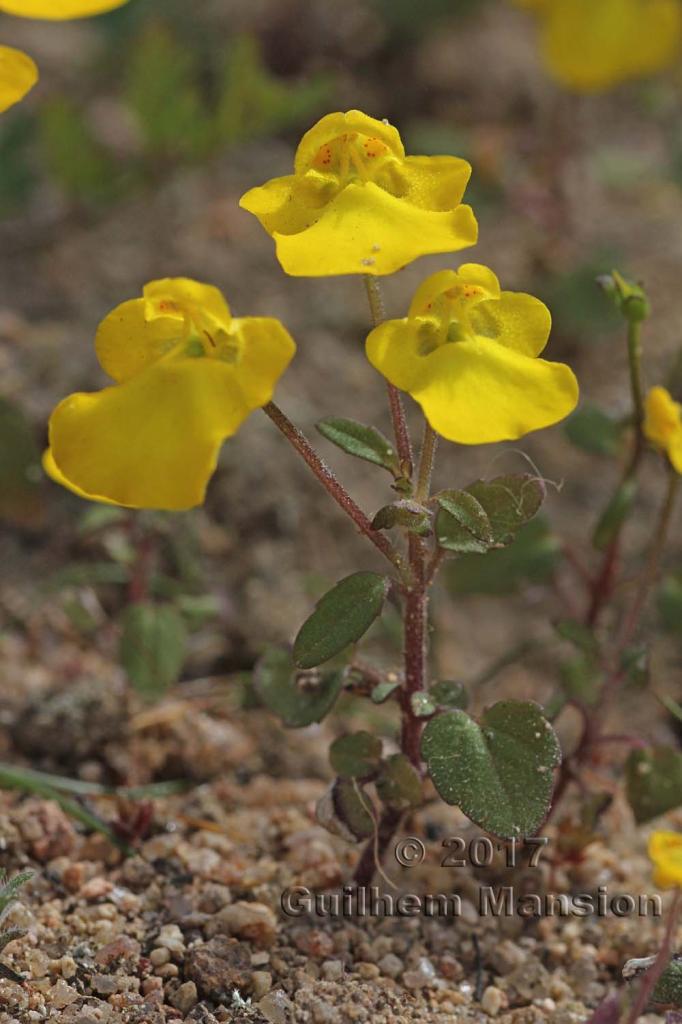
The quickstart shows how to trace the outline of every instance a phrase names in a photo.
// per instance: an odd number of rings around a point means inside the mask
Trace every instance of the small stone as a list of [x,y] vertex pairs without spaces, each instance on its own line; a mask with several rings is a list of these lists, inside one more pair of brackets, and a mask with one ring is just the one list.
[[293,936],[295,946],[302,952],[312,957],[322,959],[327,959],[334,952],[334,942],[331,935],[319,928],[304,928],[296,931]]
[[187,981],[181,985],[169,1001],[172,1006],[180,1011],[183,1015],[187,1015],[196,1005],[198,1001],[198,994],[196,984],[192,981]]
[[402,980],[405,987],[412,989],[418,989],[432,986],[436,977],[436,972],[431,962],[427,958],[423,957],[419,959],[416,969],[408,970],[404,972]]
[[52,1004],[58,1009],[62,1009],[68,1006],[79,998],[79,993],[72,987],[67,984],[63,979],[59,979],[50,991],[49,997]]
[[266,951],[260,951],[252,954],[251,957],[251,962],[252,966],[257,967],[264,966],[270,962],[270,954]]
[[288,1024],[291,1019],[292,1004],[286,994],[281,990],[276,990],[264,996],[257,1004],[258,1009],[270,1024]]
[[190,950],[185,959],[185,974],[189,980],[194,981],[201,996],[218,1003],[233,987],[241,991],[247,991],[251,983],[251,959],[248,944],[219,935],[209,941]]
[[341,980],[344,974],[344,965],[342,961],[338,960],[325,960],[321,966],[321,975],[324,980],[331,981],[337,981]]
[[273,943],[277,933],[277,921],[271,909],[264,904],[256,902],[239,901],[223,908],[217,916],[217,920],[225,925],[228,933],[253,942],[262,946],[268,946]]
[[388,953],[380,959],[377,966],[383,974],[393,979],[398,978],[402,973],[404,969],[403,961],[393,953]]
[[368,962],[360,962],[355,964],[355,970],[360,976],[362,978],[366,980],[372,980],[377,978],[380,974],[380,969],[376,964]]
[[126,959],[139,959],[141,952],[141,947],[139,942],[125,935],[121,935],[101,948],[95,956],[95,961],[98,965],[108,967],[116,961]]
[[502,990],[494,986],[488,986],[484,992],[481,1001],[481,1008],[489,1017],[496,1017],[505,1006],[507,1002],[505,994]]
[[112,994],[118,991],[118,985],[116,977],[97,974],[92,977],[91,981],[93,989],[98,995],[107,996]]
[[269,992],[272,986],[272,976],[269,972],[261,971],[256,971],[252,974],[251,983],[252,995],[254,1000],[259,1000]]
[[155,967],[159,967],[171,961],[171,952],[165,947],[158,947],[153,949],[149,955],[149,960]]
[[159,932],[156,938],[156,945],[159,947],[165,947],[173,955],[180,957],[185,953],[185,942],[183,934],[177,924],[170,924],[164,926]]
[[172,963],[167,963],[157,968],[156,968],[154,973],[161,978],[166,979],[176,977],[179,975],[179,969],[177,965]]

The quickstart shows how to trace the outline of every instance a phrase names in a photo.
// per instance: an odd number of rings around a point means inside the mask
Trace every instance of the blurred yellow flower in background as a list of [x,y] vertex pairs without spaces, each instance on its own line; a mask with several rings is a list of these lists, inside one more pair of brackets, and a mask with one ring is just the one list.
[[545,63],[553,76],[567,88],[582,92],[594,92],[607,89],[627,80],[652,74],[671,64],[679,54],[682,37],[682,6],[678,0],[513,0],[517,5],[535,11],[540,19],[540,43]]
[[407,156],[397,129],[356,110],[326,115],[304,135],[296,152],[294,174],[272,180],[245,193],[239,205],[255,215],[276,243],[277,256],[286,273],[298,276],[321,276],[343,274],[390,274],[424,254],[456,251],[477,243],[477,224],[470,206],[460,205],[472,169],[465,160],[452,156]]
[[643,427],[645,435],[654,445],[666,453],[676,471],[682,475],[682,406],[676,402],[665,388],[658,386],[651,389],[647,396],[645,406],[645,417]]
[[547,343],[551,325],[550,312],[541,301],[527,294],[501,291],[497,277],[489,268],[475,264],[464,264],[457,271],[445,270],[428,277],[416,292],[406,319],[387,321],[373,330],[367,340],[367,353],[370,363],[396,387],[408,393],[419,403],[432,428],[446,439],[465,444],[478,444],[518,438],[530,432],[554,424],[570,413],[578,401],[578,384],[570,367],[537,358]]
[[653,833],[650,838],[648,848],[649,856],[654,865],[654,881],[657,887],[661,888],[682,887],[682,833],[662,830]]
[[[129,0],[0,0],[0,12],[27,18],[57,20],[68,20],[102,13],[124,5]],[[10,47],[0,46],[0,112],[4,111],[22,99],[38,80],[38,70],[33,60],[26,54]]]
[[73,394],[61,402],[50,416],[49,448],[44,457],[45,470],[54,480],[85,498],[133,507],[180,510],[201,504],[223,440],[234,434],[250,413],[271,400],[275,384],[295,353],[295,344],[279,320],[268,318],[234,319],[219,289],[184,278],[153,281],[144,288],[143,297],[119,304],[98,328],[95,344],[99,363],[116,383],[98,392]]

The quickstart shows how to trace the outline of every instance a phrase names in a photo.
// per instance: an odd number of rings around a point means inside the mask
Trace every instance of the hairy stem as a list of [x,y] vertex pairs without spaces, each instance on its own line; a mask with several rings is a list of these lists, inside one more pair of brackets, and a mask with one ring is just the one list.
[[[387,381],[387,390],[391,415],[398,453],[402,471],[408,478],[412,476],[413,466],[413,452],[402,399],[400,391]],[[372,323],[375,328],[386,319],[384,302],[379,282],[374,275],[364,275],[365,285],[370,307]]]
[[436,433],[425,419],[423,438],[415,497],[417,502],[424,502],[428,499],[430,492],[432,475],[438,439]]
[[405,568],[404,560],[385,535],[373,528],[368,517],[346,491],[331,470],[317,453],[304,435],[272,401],[262,408],[266,414],[304,460],[317,478],[336,502],[356,525],[359,529],[390,562],[403,574]]

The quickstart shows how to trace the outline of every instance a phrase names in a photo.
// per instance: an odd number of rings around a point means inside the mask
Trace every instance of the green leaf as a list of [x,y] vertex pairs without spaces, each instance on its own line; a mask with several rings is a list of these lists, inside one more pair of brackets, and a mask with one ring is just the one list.
[[469,695],[464,685],[460,682],[452,680],[441,680],[432,685],[429,692],[432,700],[438,705],[442,707],[465,710],[469,702]]
[[374,704],[383,704],[401,684],[397,681],[385,681],[376,685],[371,692],[371,699]]
[[449,588],[453,594],[503,594],[513,592],[527,582],[538,583],[548,581],[552,576],[560,555],[560,545],[544,521],[539,519],[522,528],[513,542],[503,549],[492,550],[483,557],[477,554],[463,555],[451,564],[446,576]]
[[572,415],[568,420],[565,427],[566,436],[576,447],[591,454],[610,456],[618,455],[623,431],[623,424],[614,419],[598,407],[591,404],[585,404]]
[[293,654],[294,663],[301,668],[312,668],[327,661],[361,638],[381,612],[390,582],[388,578],[371,572],[358,572],[343,579],[321,598],[312,614],[303,625],[295,640]]
[[467,491],[449,490],[436,495],[436,501],[440,507],[436,521],[436,533],[439,546],[447,550],[462,553],[485,553],[494,542],[492,526],[485,510],[476,497]]
[[122,615],[122,634],[120,644],[121,661],[135,689],[147,700],[157,699],[178,681],[183,666],[186,650],[186,633],[183,620],[176,608],[170,605],[157,605],[145,602],[129,605]]
[[393,445],[382,433],[375,428],[350,419],[332,417],[321,420],[316,425],[318,431],[328,440],[349,454],[384,468],[397,478],[401,473],[398,456]]
[[478,481],[465,489],[478,500],[487,515],[491,525],[494,544],[506,544],[512,539],[521,526],[529,522],[538,512],[544,500],[546,492],[544,482],[536,477],[529,474],[499,476],[490,481]]
[[338,835],[350,842],[358,842],[373,835],[375,827],[374,820],[370,808],[374,807],[368,795],[355,780],[343,779],[336,779],[330,790],[317,803],[316,814],[319,823],[333,834]]
[[568,696],[586,705],[593,705],[598,698],[602,676],[598,663],[594,655],[583,652],[579,652],[573,657],[559,664],[563,689]]
[[558,635],[569,642],[580,651],[586,654],[595,655],[598,650],[598,644],[593,631],[582,623],[576,620],[568,619],[555,623],[554,628]]
[[429,536],[432,531],[431,517],[427,510],[416,502],[409,500],[400,500],[383,507],[376,513],[372,521],[372,527],[377,530],[388,530],[398,527],[402,527],[420,536]]
[[420,690],[410,694],[410,703],[413,714],[418,718],[428,717],[434,714],[436,710],[436,706],[431,699],[429,692],[425,690]]
[[423,798],[422,782],[418,772],[406,756],[401,753],[393,754],[383,762],[375,784],[378,796],[387,807],[397,811],[401,811],[420,806]]
[[265,706],[282,720],[285,725],[292,728],[300,728],[322,720],[330,711],[343,688],[345,676],[343,671],[314,672],[300,672],[293,666],[290,652],[281,648],[271,648],[259,659],[254,672],[254,685],[257,695]]
[[556,735],[538,705],[532,702],[503,701],[484,711],[480,725],[462,711],[448,711],[433,718],[425,728],[422,743],[422,753],[438,793],[449,804],[459,806],[468,817],[486,830],[505,838],[533,835],[541,825],[549,808],[553,786],[553,769],[560,763],[560,748]]
[[625,480],[618,489],[603,513],[595,529],[593,536],[593,546],[598,550],[606,549],[619,532],[631,511],[635,500],[637,488],[635,480]]
[[382,750],[382,743],[380,739],[365,731],[355,733],[339,737],[332,743],[329,753],[331,766],[339,777],[364,779],[372,777],[378,769],[381,762]]
[[626,793],[637,823],[642,824],[682,805],[682,752],[669,747],[657,747],[644,750],[638,749],[631,752],[626,763]]
[[8,880],[5,878],[4,873],[0,873],[0,921],[5,915],[5,913],[9,907],[16,899],[20,890],[35,874],[31,871],[26,871],[16,875]]

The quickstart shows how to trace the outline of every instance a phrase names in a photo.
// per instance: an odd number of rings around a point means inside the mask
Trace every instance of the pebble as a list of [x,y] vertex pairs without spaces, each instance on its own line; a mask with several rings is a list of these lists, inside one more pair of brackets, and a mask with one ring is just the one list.
[[329,981],[339,981],[343,978],[345,969],[342,961],[338,960],[325,960],[321,966],[321,974],[323,979]]
[[221,910],[217,916],[216,920],[227,929],[227,933],[253,942],[261,946],[270,946],[274,941],[277,934],[277,921],[271,909],[264,904],[257,902],[240,901],[228,905]]
[[505,993],[500,989],[494,986],[488,986],[484,992],[481,1001],[481,1008],[489,1017],[497,1017],[500,1011],[507,1005],[507,1001]]
[[289,1024],[293,1007],[287,995],[281,990],[276,990],[265,995],[257,1004],[258,1009],[270,1024]]
[[149,955],[149,959],[154,966],[155,967],[159,967],[170,962],[171,958],[170,950],[164,946],[158,947],[152,950]]
[[272,976],[269,972],[261,971],[256,971],[252,973],[251,982],[251,986],[253,999],[257,1001],[267,994],[270,990],[272,986]]
[[376,964],[368,962],[360,962],[355,964],[355,971],[365,980],[372,980],[377,978],[380,974],[380,969]]
[[219,1002],[231,989],[236,988],[241,992],[249,989],[252,977],[250,947],[245,943],[219,935],[205,943],[190,949],[185,959],[185,974],[188,979],[194,981],[201,996]]
[[172,954],[181,957],[185,951],[185,942],[183,934],[177,924],[168,924],[161,928],[155,940],[158,947],[165,947]]
[[186,1015],[195,1007],[198,1002],[198,993],[196,984],[192,981],[187,981],[181,985],[170,999],[170,1004],[184,1015]]
[[393,979],[398,978],[402,973],[404,969],[404,964],[402,960],[393,953],[388,953],[380,959],[377,966],[383,974]]
[[423,957],[419,959],[416,969],[404,971],[402,980],[406,988],[412,989],[416,989],[433,986],[436,977],[436,972],[431,961],[427,958]]

